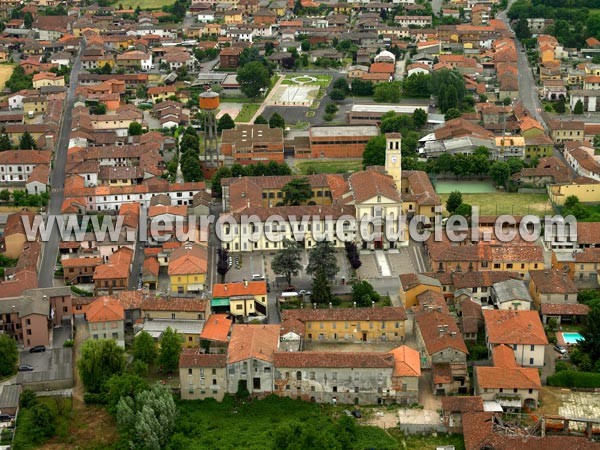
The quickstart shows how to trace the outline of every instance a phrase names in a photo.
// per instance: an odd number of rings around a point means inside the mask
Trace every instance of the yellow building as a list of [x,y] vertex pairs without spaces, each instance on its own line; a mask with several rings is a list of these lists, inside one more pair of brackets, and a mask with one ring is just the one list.
[[528,159],[549,157],[553,155],[554,145],[553,141],[549,137],[544,134],[529,137],[525,137],[525,159]]
[[29,115],[35,115],[42,114],[46,112],[47,104],[47,96],[35,95],[24,97],[23,101],[24,119],[27,119]]
[[217,284],[213,285],[212,299],[211,304],[215,312],[228,312],[234,316],[244,318],[251,317],[266,316],[267,310],[267,289],[265,281],[246,281],[240,282]]
[[33,88],[36,89],[47,86],[64,87],[65,83],[64,76],[59,76],[51,72],[41,72],[33,75]]
[[237,9],[233,9],[225,12],[223,18],[224,16],[224,22],[226,25],[233,24],[237,24],[242,23],[243,20],[243,16],[242,11]]
[[575,196],[583,203],[593,203],[600,202],[600,184],[596,183],[567,183],[550,185],[547,187],[548,191],[548,195],[552,203],[556,205],[563,205],[567,197],[571,196]]
[[418,296],[426,291],[430,291],[442,293],[442,286],[439,280],[435,278],[420,274],[409,273],[400,275],[400,298],[404,307],[408,309],[419,304]]
[[203,290],[205,285],[208,261],[207,252],[207,248],[196,244],[188,243],[171,252],[169,257],[168,272],[170,279],[171,291],[172,295],[176,294],[197,293]]
[[369,308],[343,308],[305,309],[283,310],[282,315],[282,325],[301,322],[304,326],[304,335],[300,337],[307,341],[354,342],[360,341],[365,342],[397,341],[403,343],[405,336],[405,323],[407,316],[403,307],[373,307]]

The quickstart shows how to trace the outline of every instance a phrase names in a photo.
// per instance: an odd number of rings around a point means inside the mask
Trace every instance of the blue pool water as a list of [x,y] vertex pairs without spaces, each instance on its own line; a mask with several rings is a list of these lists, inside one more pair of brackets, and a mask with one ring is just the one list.
[[562,335],[564,341],[568,344],[576,344],[578,340],[582,340],[582,336],[578,333],[572,332],[563,332]]

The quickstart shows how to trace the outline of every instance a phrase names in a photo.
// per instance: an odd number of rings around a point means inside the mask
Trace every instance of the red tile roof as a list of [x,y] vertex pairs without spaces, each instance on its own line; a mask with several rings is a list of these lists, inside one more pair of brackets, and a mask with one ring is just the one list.
[[278,348],[279,340],[279,325],[253,325],[237,324],[232,327],[227,359],[228,364],[246,360],[253,358],[272,363],[274,354]]
[[[468,351],[455,319],[451,315],[436,311],[429,312],[424,312],[416,316],[416,322],[424,341],[428,354],[432,355],[447,348],[452,348],[468,355]],[[443,331],[441,327],[446,327]]]
[[395,363],[394,365],[393,376],[398,377],[414,376],[418,377],[421,375],[420,358],[419,352],[405,345],[395,348],[390,351],[394,358]]
[[282,311],[282,320],[295,319],[305,322],[314,321],[368,321],[372,320],[377,321],[397,321],[406,320],[407,316],[403,307],[376,307],[374,308],[344,308],[322,309],[304,309],[286,310]]
[[98,322],[104,322],[124,320],[125,315],[123,307],[119,301],[111,297],[100,297],[88,306],[86,313],[86,320],[91,323]]
[[226,367],[227,357],[225,354],[203,354],[196,351],[184,351],[180,354],[179,361],[179,367],[182,368],[206,367],[213,368],[222,368]]
[[542,325],[537,311],[531,310],[518,311],[512,310],[491,310],[487,309],[483,311],[485,324],[489,342],[495,345],[501,344],[544,345],[548,345],[548,341]]
[[214,284],[212,293],[214,298],[229,297],[233,297],[245,295],[249,295],[256,296],[260,295],[264,296],[267,294],[266,281],[250,281],[246,282],[234,282],[221,284],[221,283]]
[[201,339],[219,342],[228,342],[229,331],[233,322],[226,314],[211,314],[206,321],[200,336]]
[[556,270],[546,269],[544,270],[533,270],[529,271],[530,279],[530,283],[533,283],[539,292],[543,294],[576,294],[578,290],[574,283],[566,272]]
[[166,311],[189,312],[203,312],[207,311],[208,301],[194,298],[162,298],[159,297],[155,298],[150,298],[143,301],[141,305],[141,311]]

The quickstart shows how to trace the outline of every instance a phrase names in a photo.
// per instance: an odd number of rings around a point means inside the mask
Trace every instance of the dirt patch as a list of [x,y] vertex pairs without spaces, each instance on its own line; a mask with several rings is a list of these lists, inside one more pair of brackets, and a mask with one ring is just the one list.
[[11,77],[13,71],[15,66],[13,65],[2,64],[1,66],[0,64],[0,90],[4,89],[6,81]]
[[540,394],[541,402],[541,406],[537,412],[548,415],[554,415],[558,414],[559,407],[562,406],[563,402],[561,396],[561,388],[559,388],[544,386]]

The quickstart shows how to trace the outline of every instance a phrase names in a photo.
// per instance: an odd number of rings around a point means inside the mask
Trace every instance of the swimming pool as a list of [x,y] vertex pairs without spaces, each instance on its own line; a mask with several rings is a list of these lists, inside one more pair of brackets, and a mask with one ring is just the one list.
[[582,337],[580,333],[572,332],[563,332],[562,335],[563,339],[566,344],[577,344],[577,341],[582,339]]

